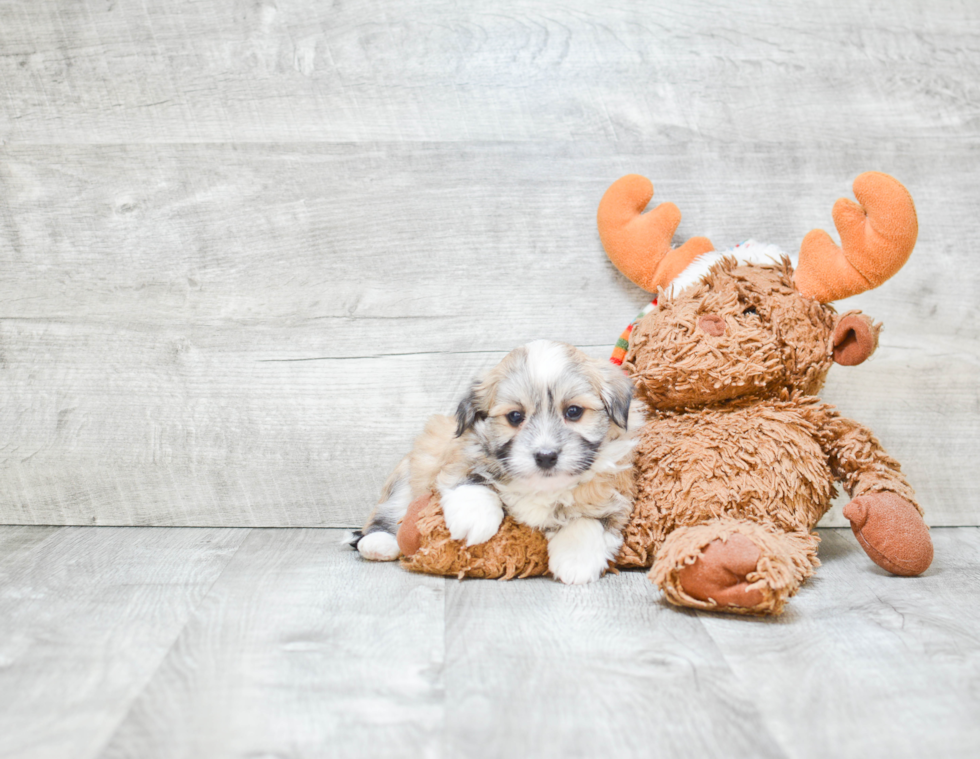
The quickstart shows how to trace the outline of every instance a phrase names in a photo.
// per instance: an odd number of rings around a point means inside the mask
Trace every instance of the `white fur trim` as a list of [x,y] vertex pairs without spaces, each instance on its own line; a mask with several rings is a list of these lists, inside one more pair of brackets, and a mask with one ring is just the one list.
[[754,240],[749,240],[726,250],[711,251],[700,256],[690,263],[671,283],[668,289],[668,293],[676,295],[695,284],[699,283],[710,270],[712,266],[726,256],[733,256],[742,264],[750,263],[765,264],[778,263],[785,254],[779,247],[768,243],[761,243]]

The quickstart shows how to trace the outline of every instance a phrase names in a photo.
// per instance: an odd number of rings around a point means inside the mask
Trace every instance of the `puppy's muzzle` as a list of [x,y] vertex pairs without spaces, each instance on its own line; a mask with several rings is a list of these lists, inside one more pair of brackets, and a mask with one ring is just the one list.
[[551,449],[546,449],[538,451],[534,455],[534,459],[538,467],[543,470],[549,470],[555,467],[558,460],[559,452]]

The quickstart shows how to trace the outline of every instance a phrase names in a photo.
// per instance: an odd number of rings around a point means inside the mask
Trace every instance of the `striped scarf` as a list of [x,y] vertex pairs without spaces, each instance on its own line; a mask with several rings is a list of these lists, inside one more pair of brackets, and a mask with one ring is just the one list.
[[615,344],[610,360],[614,365],[621,366],[628,349],[629,339],[631,333],[636,323],[643,317],[652,311],[657,306],[657,298],[649,303],[625,329]]

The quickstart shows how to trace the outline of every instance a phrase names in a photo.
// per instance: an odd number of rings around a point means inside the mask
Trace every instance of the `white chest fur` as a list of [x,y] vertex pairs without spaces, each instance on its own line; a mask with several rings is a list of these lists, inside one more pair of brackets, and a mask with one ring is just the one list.
[[566,510],[573,502],[572,490],[563,490],[556,492],[539,491],[523,492],[515,488],[501,488],[501,496],[507,513],[518,521],[538,530],[547,531],[555,530],[567,524],[573,516]]

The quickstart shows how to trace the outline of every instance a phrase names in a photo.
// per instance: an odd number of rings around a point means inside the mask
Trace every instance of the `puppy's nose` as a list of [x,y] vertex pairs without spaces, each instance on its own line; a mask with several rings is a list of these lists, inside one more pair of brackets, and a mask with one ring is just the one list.
[[709,313],[702,316],[699,320],[698,324],[701,330],[710,335],[715,336],[720,336],[725,332],[726,324],[724,318],[716,314]]
[[543,450],[536,452],[534,456],[536,464],[542,469],[551,469],[556,465],[558,458],[558,452],[553,450]]

